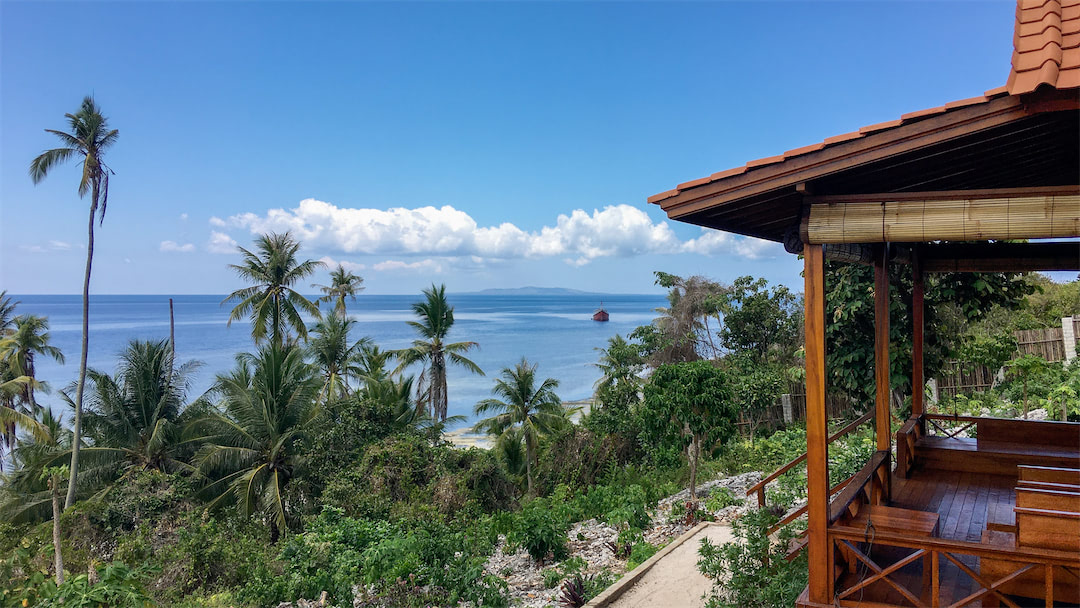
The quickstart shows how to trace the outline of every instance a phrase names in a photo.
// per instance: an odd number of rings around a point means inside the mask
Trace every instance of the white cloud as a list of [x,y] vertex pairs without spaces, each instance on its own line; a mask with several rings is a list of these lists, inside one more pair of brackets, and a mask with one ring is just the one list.
[[443,270],[443,265],[435,260],[429,259],[425,259],[420,261],[408,263],[400,260],[389,260],[374,264],[371,269],[381,272],[401,272],[403,271],[441,273]]
[[181,213],[179,217],[181,221],[187,221],[189,216],[188,217],[188,213]]
[[581,209],[558,216],[554,226],[546,226],[535,232],[527,232],[511,223],[482,227],[466,213],[451,206],[389,209],[343,208],[319,200],[305,199],[294,210],[272,209],[261,215],[246,213],[230,217],[226,224],[248,230],[253,234],[290,231],[307,246],[317,249],[354,254],[379,254],[461,256],[500,259],[564,256],[587,262],[599,257],[679,252],[683,245],[665,221],[654,223],[643,210],[627,205],[614,205],[589,213]]
[[56,240],[50,240],[44,245],[37,244],[27,245],[20,245],[18,249],[31,253],[44,253],[58,251],[66,251],[76,247],[83,248],[82,244],[72,244],[67,242]]
[[228,254],[237,252],[238,243],[224,232],[212,231],[208,242],[206,248],[210,253]]
[[733,254],[744,258],[755,259],[775,256],[782,252],[782,246],[773,242],[751,237],[743,237],[716,230],[703,228],[701,236],[683,243],[682,250],[686,252],[707,255]]
[[169,240],[161,242],[159,247],[160,251],[165,252],[188,253],[195,251],[195,245],[191,243],[182,244]]
[[[451,206],[385,209],[341,207],[314,199],[305,199],[292,209],[270,209],[263,214],[245,213],[226,218],[211,217],[210,225],[219,228],[241,228],[253,234],[289,231],[306,246],[318,251],[355,255],[391,255],[441,258],[442,262],[427,260],[409,263],[390,260],[370,267],[375,270],[394,269],[419,269],[418,264],[426,264],[426,269],[443,268],[449,259],[472,259],[474,263],[523,258],[559,257],[572,266],[582,266],[600,257],[690,253],[705,255],[730,255],[753,259],[777,255],[781,247],[771,242],[704,229],[699,237],[684,241],[677,236],[666,221],[653,222],[644,210],[628,205],[613,205],[589,212],[581,209],[557,216],[553,225],[544,226],[536,231],[528,231],[508,222],[491,226],[481,226],[468,214]],[[208,250],[231,254],[237,243],[223,232],[213,229]]]
[[336,260],[328,256],[324,256],[318,260],[326,265],[326,268],[331,270],[336,268],[339,264],[346,269],[345,270],[356,273],[367,268],[364,264],[352,262],[347,260]]

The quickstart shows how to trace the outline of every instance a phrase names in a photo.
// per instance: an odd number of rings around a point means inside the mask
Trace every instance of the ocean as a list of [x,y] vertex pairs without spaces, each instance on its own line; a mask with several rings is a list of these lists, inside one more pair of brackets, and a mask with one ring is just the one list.
[[[449,415],[464,415],[471,421],[474,404],[489,397],[494,377],[523,358],[539,365],[538,375],[559,380],[558,394],[565,401],[588,399],[600,374],[595,366],[601,348],[614,334],[628,335],[635,327],[652,322],[655,308],[667,304],[662,295],[603,295],[603,307],[610,312],[610,322],[593,322],[590,316],[600,303],[600,295],[449,295],[448,299],[455,308],[455,324],[447,340],[480,343],[469,357],[482,368],[487,376],[478,376],[452,366],[448,374]],[[211,388],[215,375],[232,368],[237,353],[253,350],[249,324],[241,321],[226,326],[231,305],[220,305],[224,296],[210,295],[174,295],[175,329],[178,362],[197,361],[202,363],[193,378],[189,401]],[[112,373],[117,369],[117,356],[131,339],[165,339],[169,331],[169,295],[100,295],[91,297],[89,367]],[[40,357],[36,361],[37,377],[51,385],[53,394],[39,396],[39,401],[63,412],[66,407],[55,393],[77,379],[81,331],[81,295],[16,295],[18,314],[34,314],[49,317],[52,344],[60,348],[66,357],[65,365]],[[407,347],[415,337],[414,330],[405,323],[414,318],[409,306],[422,297],[418,295],[360,295],[356,302],[349,302],[349,313],[358,323],[354,338],[370,336],[384,350]]]

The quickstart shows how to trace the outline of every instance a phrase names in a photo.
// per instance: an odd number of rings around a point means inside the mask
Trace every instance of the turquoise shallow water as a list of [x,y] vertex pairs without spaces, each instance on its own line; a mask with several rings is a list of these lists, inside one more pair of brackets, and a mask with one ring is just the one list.
[[[486,373],[485,378],[452,367],[449,376],[449,414],[471,416],[473,404],[490,396],[492,377],[524,356],[539,365],[538,374],[560,380],[559,394],[565,401],[588,398],[599,375],[595,367],[599,348],[614,334],[627,334],[639,325],[649,323],[655,315],[653,309],[666,303],[661,295],[606,295],[602,302],[611,315],[609,323],[592,322],[590,316],[599,303],[599,296],[533,296],[449,295],[457,321],[450,335],[451,341],[472,340],[481,344],[471,357]],[[179,361],[199,360],[204,364],[194,377],[192,397],[209,388],[216,374],[232,367],[235,354],[252,348],[248,324],[238,322],[227,328],[229,306],[221,306],[222,295],[183,295],[174,297],[177,348]],[[116,369],[116,356],[130,339],[166,339],[169,330],[168,295],[112,295],[91,297],[89,366],[110,372]],[[38,377],[59,390],[77,377],[81,319],[81,296],[21,296],[17,312],[49,316],[53,344],[62,349],[68,361],[65,366],[46,359],[37,361]],[[409,307],[420,295],[370,295],[350,304],[350,314],[359,322],[356,336],[369,335],[385,350],[408,346],[415,334],[405,322],[414,318]],[[43,396],[41,401],[61,408],[56,394]]]

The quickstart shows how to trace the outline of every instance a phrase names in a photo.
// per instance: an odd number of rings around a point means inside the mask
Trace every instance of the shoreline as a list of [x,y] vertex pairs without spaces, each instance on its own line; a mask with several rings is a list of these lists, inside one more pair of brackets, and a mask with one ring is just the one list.
[[[482,449],[490,449],[494,444],[494,437],[473,432],[471,424],[460,428],[444,432],[442,437],[456,447],[463,448],[475,447]],[[574,424],[579,424],[582,417],[592,409],[593,399],[585,399],[563,402],[564,406],[581,408],[579,412],[573,415],[571,419]]]

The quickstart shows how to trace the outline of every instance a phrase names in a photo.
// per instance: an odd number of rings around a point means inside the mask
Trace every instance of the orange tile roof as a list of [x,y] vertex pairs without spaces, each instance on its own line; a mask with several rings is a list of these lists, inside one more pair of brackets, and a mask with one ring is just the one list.
[[1016,12],[1016,22],[1013,43],[1012,69],[1006,84],[1008,92],[1015,95],[1033,92],[1038,87],[1044,85],[1060,89],[1080,87],[1080,0],[1019,0]]
[[864,127],[856,131],[827,138],[822,142],[789,150],[783,154],[750,161],[743,166],[715,173],[710,176],[682,183],[675,188],[647,198],[649,203],[657,203],[676,196],[686,190],[747,172],[763,166],[779,163],[795,157],[816,152],[824,148],[884,131],[963,107],[985,103],[1001,96],[1030,94],[1042,85],[1060,90],[1080,88],[1080,0],[1017,0],[1016,20],[1014,30],[1012,65],[1005,85],[988,90],[981,96],[951,102],[946,105],[904,114],[898,119]]

